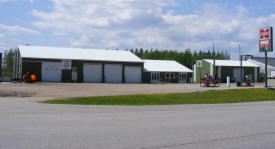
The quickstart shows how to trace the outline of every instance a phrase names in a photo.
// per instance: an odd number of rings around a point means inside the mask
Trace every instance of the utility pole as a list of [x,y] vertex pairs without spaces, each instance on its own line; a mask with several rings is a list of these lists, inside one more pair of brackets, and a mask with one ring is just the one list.
[[267,81],[268,79],[267,76],[268,78],[267,71],[268,73],[267,68],[267,51],[265,51],[265,87],[267,90],[268,86]]
[[[242,71],[243,73],[242,68],[242,55],[240,53],[240,86],[242,86],[242,75],[243,77]],[[239,43],[239,54],[241,50],[240,45]]]
[[215,56],[216,58],[214,47],[215,49],[214,45],[214,41],[213,44],[213,65],[214,69],[213,67],[213,73],[214,85],[215,87],[216,81],[216,77],[215,74],[216,76],[216,71],[215,60]]

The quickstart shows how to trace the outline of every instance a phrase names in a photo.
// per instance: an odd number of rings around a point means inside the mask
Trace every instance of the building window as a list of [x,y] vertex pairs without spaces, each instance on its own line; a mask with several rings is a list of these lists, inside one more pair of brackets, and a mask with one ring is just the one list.
[[179,74],[179,78],[181,81],[185,81],[187,77],[186,74]]
[[159,81],[160,77],[160,73],[152,73],[151,76],[151,80],[154,81]]

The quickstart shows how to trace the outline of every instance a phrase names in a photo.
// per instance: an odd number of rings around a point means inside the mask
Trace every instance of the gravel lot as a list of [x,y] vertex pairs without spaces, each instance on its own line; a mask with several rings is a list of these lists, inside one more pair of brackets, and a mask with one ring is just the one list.
[[[118,95],[144,94],[169,93],[184,93],[189,92],[210,90],[217,89],[232,89],[236,88],[236,84],[232,84],[232,87],[228,88],[225,84],[221,84],[221,87],[209,87],[207,88],[203,87],[199,87],[199,84],[100,84],[72,83],[36,83],[32,84],[22,83],[8,83],[2,82],[0,85],[0,97],[39,97],[49,99],[63,98],[76,97],[95,96]],[[261,84],[256,84],[255,87],[257,88],[261,88],[265,85]]]

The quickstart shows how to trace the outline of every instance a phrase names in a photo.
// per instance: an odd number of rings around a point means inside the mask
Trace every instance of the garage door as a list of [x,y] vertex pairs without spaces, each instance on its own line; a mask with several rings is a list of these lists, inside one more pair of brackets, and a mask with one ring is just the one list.
[[141,83],[141,67],[139,66],[125,66],[125,83]]
[[122,65],[120,64],[105,64],[104,68],[105,78],[105,82],[108,83],[122,83]]
[[42,62],[42,82],[61,82],[62,72],[62,67],[61,62]]
[[102,82],[102,64],[83,64],[83,82],[90,83],[98,83]]

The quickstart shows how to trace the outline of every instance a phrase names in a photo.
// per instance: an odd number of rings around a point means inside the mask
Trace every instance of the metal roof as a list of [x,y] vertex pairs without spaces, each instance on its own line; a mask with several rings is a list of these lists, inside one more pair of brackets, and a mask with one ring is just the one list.
[[[215,65],[217,66],[221,66],[236,67],[240,67],[240,61],[236,60],[215,60]],[[259,66],[251,62],[247,61],[242,61],[242,66],[245,67],[259,67]],[[211,64],[213,64],[213,60],[211,59],[203,59],[206,61]]]
[[132,53],[128,51],[116,50],[111,50],[93,49],[73,48],[50,47],[35,46],[19,46],[19,50],[21,55],[21,57],[26,58],[49,59],[64,59],[77,60],[98,61],[106,61],[127,62],[138,62],[142,63],[143,61],[138,57]]
[[[255,62],[257,64],[258,61],[259,65],[265,64],[265,57],[254,57],[248,60],[252,61],[250,62]],[[275,58],[273,58],[269,57],[268,59],[267,57],[267,64],[271,67],[275,67]]]
[[144,60],[144,70],[148,72],[193,72],[192,70],[177,62],[173,60]]

